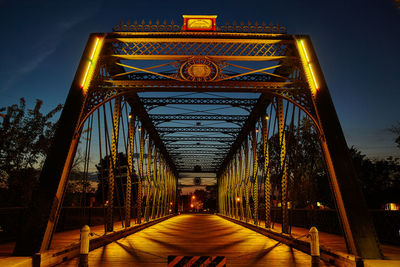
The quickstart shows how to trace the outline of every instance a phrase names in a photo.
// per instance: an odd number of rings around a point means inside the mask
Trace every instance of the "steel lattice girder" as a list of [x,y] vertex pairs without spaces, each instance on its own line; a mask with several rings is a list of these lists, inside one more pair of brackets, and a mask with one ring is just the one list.
[[187,115],[175,114],[171,115],[161,114],[153,114],[149,117],[154,121],[161,121],[182,120],[206,120],[217,121],[238,122],[242,122],[246,120],[248,116],[238,115]]
[[234,141],[236,139],[233,137],[221,137],[215,136],[217,137],[196,136],[188,136],[190,137],[182,136],[173,136],[169,137],[165,137],[164,136],[163,141],[167,143],[170,142],[191,141],[198,142],[200,141],[205,142],[216,142],[229,143]]
[[256,104],[257,100],[256,98],[252,99],[251,98],[247,99],[243,98],[244,99],[230,98],[161,98],[145,97],[140,98],[141,102],[145,105],[158,105],[160,106],[172,104],[176,105],[177,104],[182,104],[187,105],[185,104],[196,105],[221,105],[242,106],[252,106]]
[[219,127],[156,127],[156,130],[160,133],[166,133],[187,132],[216,132],[230,134],[235,134],[239,132],[240,128]]
[[206,154],[211,155],[224,155],[227,153],[223,152],[219,152],[204,150],[196,150],[190,151],[192,150],[188,150],[180,152],[175,152],[175,151],[170,153],[171,156],[189,155],[202,155]]
[[[286,52],[287,46],[293,43],[293,40],[274,39],[245,39],[241,40],[208,38],[201,39],[197,38],[187,38],[183,37],[177,38],[166,38],[161,35],[156,37],[141,38],[137,38],[132,34],[128,37],[129,33],[119,36],[114,33],[115,39],[106,39],[113,44],[113,52],[112,56],[122,59],[163,60],[170,60],[185,59],[189,56],[204,56],[216,60],[224,60],[227,56],[235,60],[279,60],[287,57]],[[284,35],[279,36],[284,38]]]
[[230,147],[230,146],[219,145],[203,144],[167,144],[166,147],[171,151],[180,151],[180,149],[195,148],[214,149],[222,149],[222,150],[231,148]]

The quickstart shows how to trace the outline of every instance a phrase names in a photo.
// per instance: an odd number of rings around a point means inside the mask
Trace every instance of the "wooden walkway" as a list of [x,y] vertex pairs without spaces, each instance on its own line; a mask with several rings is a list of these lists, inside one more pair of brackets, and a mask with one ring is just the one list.
[[[296,250],[248,229],[214,215],[181,215],[172,218],[96,250],[89,252],[89,266],[167,266],[167,255],[210,256],[225,256],[227,260],[227,266],[311,266],[311,256]],[[78,260],[76,258],[57,266],[77,266]],[[321,266],[331,266],[323,261]]]

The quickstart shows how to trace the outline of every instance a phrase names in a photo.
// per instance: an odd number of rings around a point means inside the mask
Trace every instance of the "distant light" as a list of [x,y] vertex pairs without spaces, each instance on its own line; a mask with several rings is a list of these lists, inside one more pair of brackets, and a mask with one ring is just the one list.
[[196,198],[194,194],[192,197],[192,199],[195,199]]
[[240,202],[240,197],[237,197],[236,200],[238,202]]
[[259,131],[260,130],[256,129],[255,132],[258,133]]
[[132,117],[132,113],[129,113],[128,118],[131,119]]
[[265,120],[268,120],[269,118],[269,116],[267,114],[265,117]]
[[169,212],[172,212],[171,208],[170,210],[169,208]]
[[171,207],[173,204],[173,202],[170,202]]
[[193,208],[194,206],[195,205],[191,204],[190,207]]
[[138,129],[139,132],[142,130],[140,126]]

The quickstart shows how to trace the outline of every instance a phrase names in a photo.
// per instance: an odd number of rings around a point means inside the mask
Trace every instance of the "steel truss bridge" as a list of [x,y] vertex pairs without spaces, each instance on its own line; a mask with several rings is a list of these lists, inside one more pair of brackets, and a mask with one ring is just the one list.
[[[48,251],[63,204],[75,156],[79,150],[84,156],[83,173],[87,176],[95,172],[102,188],[101,204],[105,211],[105,232],[113,232],[117,206],[123,227],[130,227],[132,217],[140,224],[178,212],[178,190],[185,173],[201,176],[208,173],[215,175],[218,189],[218,213],[258,226],[262,220],[266,229],[271,227],[272,195],[278,190],[282,208],[282,233],[289,233],[288,196],[299,176],[296,160],[297,150],[290,148],[301,146],[299,138],[302,123],[307,120],[320,145],[316,150],[320,151],[328,176],[349,250],[352,254],[365,258],[382,258],[373,223],[368,214],[336,112],[316,54],[309,36],[287,34],[281,26],[255,25],[227,25],[205,30],[195,30],[172,24],[145,24],[118,24],[113,32],[91,34],[89,38],[63,109],[53,143],[40,176],[40,182],[27,213],[14,251],[15,255],[29,255]],[[274,180],[279,189],[270,187]],[[260,207],[264,209],[261,216]]]

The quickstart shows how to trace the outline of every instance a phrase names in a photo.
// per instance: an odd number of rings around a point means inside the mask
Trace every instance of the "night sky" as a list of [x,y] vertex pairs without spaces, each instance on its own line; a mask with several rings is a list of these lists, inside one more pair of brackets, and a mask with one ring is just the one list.
[[21,96],[27,100],[28,107],[33,107],[36,99],[43,99],[45,112],[64,102],[89,35],[93,32],[111,32],[113,26],[121,21],[148,20],[173,20],[179,24],[183,23],[182,14],[218,15],[217,24],[236,21],[267,22],[279,23],[286,26],[289,34],[306,34],[310,35],[318,56],[349,146],[355,146],[370,157],[400,156],[400,151],[394,143],[394,135],[389,132],[388,128],[400,121],[400,9],[396,7],[395,0],[361,0],[323,1],[319,0],[231,1],[206,0],[196,1],[93,1],[66,0],[62,1],[16,0],[0,0],[0,19],[1,45],[0,54],[0,108],[16,103]]

